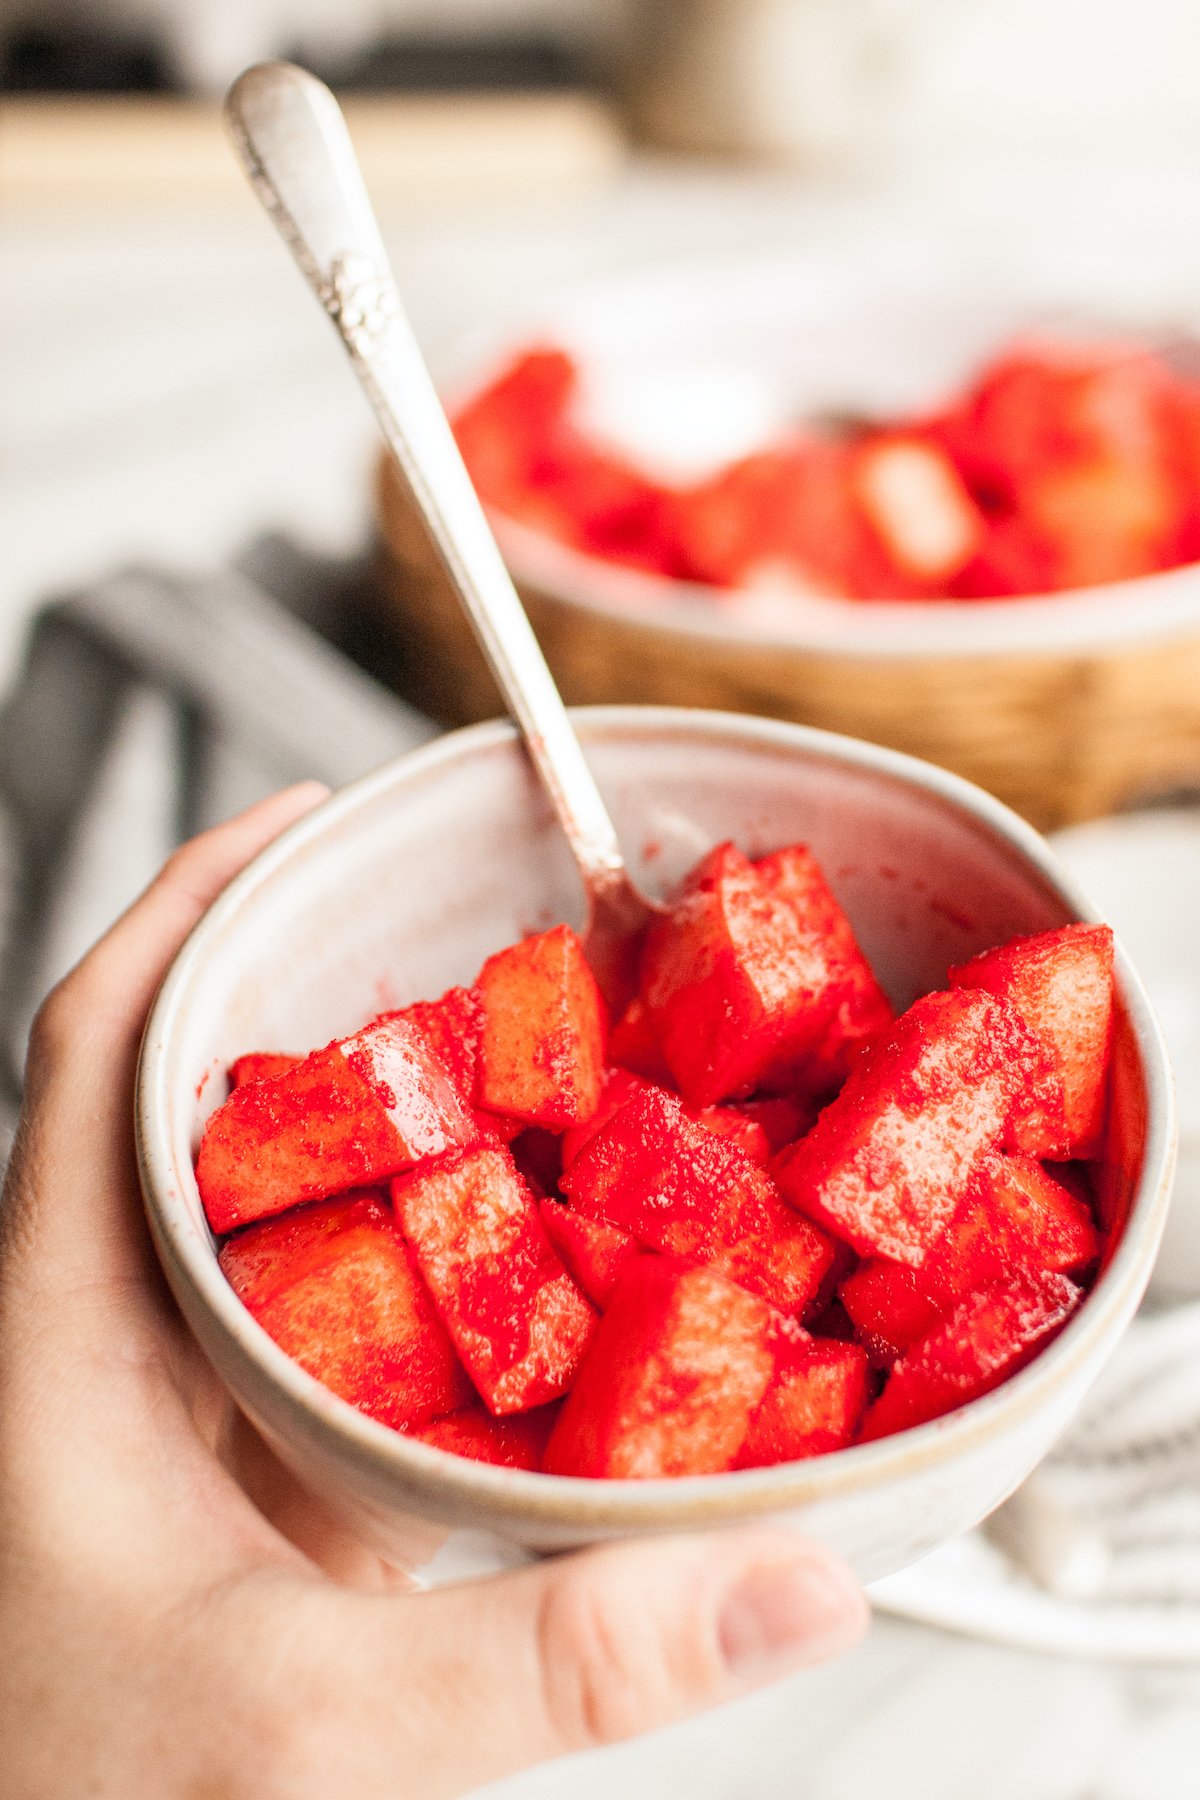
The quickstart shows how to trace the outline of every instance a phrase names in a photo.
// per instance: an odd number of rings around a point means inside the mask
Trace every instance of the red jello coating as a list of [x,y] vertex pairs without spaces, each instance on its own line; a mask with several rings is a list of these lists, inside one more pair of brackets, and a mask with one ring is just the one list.
[[632,1262],[620,1279],[550,1439],[542,1466],[550,1473],[598,1478],[640,1479],[716,1472],[731,1467],[774,1371],[771,1311],[763,1302],[707,1267],[686,1267],[668,1258],[644,1257]]
[[606,1024],[604,1003],[578,937],[568,926],[560,926],[497,953],[485,963],[476,982],[484,1013],[480,1041],[478,1103],[489,1110],[558,1130],[586,1122],[596,1112],[604,1076]]
[[250,1312],[281,1348],[335,1393],[391,1426],[408,1426],[462,1404],[472,1390],[391,1215],[377,1196],[357,1195],[309,1206],[249,1227],[226,1243],[219,1256],[224,1274]]
[[861,1435],[864,1442],[927,1422],[987,1392],[1025,1364],[1059,1330],[1081,1300],[1081,1290],[1062,1274],[1012,1273],[1005,1283],[966,1297],[953,1312],[943,1318],[897,1362],[879,1398],[869,1408]]
[[618,1227],[652,1250],[693,1261],[708,1263],[759,1294],[783,1312],[799,1316],[815,1298],[834,1261],[835,1247],[825,1234],[797,1216],[782,1201],[770,1177],[731,1140],[717,1135],[696,1121],[674,1097],[647,1084],[587,1144],[564,1173],[562,1187],[582,1215]]
[[950,971],[950,979],[955,987],[983,989],[1008,1002],[1051,1050],[1062,1085],[1062,1110],[1035,1110],[1029,1119],[1018,1123],[1015,1146],[1036,1157],[1091,1157],[1099,1150],[1114,1016],[1113,935],[1109,926],[1077,924],[1010,942]]
[[408,1019],[385,1015],[351,1037],[334,1042],[278,1076],[238,1087],[207,1121],[196,1164],[197,1181],[210,1226],[220,1234],[305,1202],[378,1181],[421,1160],[478,1138],[478,1129],[447,1070]]
[[786,1199],[863,1254],[878,1254],[918,1267],[968,1189],[984,1156],[1002,1141],[1015,1111],[1054,1078],[1046,1053],[1017,1015],[1001,1002],[981,992],[932,993],[917,1001],[853,1074],[804,1139],[776,1162],[776,1178]]
[[558,1397],[570,1384],[595,1326],[596,1316],[548,1240],[535,1201],[507,1149],[481,1146],[431,1163],[392,1184],[392,1204],[440,1315],[480,1395],[495,1415],[522,1411]]

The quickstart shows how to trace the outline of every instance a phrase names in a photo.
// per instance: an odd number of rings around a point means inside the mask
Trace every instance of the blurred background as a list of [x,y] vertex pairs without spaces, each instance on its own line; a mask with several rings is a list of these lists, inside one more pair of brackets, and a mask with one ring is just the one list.
[[[246,188],[222,134],[218,100],[243,66],[270,55],[303,61],[342,96],[404,296],[436,370],[452,375],[472,334],[509,327],[516,343],[567,294],[608,327],[605,293],[637,294],[642,269],[671,270],[660,335],[717,285],[715,274],[785,261],[821,273],[827,329],[900,292],[1063,296],[1092,317],[1145,320],[1154,334],[1200,317],[1200,12],[1190,0],[35,0],[0,0],[0,1058],[11,1119],[28,1016],[45,986],[104,925],[177,836],[304,772],[342,781],[478,706],[466,660],[434,669],[419,615],[427,589],[396,586],[397,528],[380,551],[374,428],[320,316]],[[1148,1800],[1191,1791],[1200,1743],[1200,1527],[1193,1465],[1172,1518],[1180,1552],[1146,1603],[1180,1628],[1171,1656],[1123,1650],[1119,1630],[1040,1612],[1013,1626],[1011,1571],[996,1558],[951,1566],[943,1590],[980,1595],[976,1612],[898,1587],[869,1645],[847,1663],[653,1741],[505,1785],[505,1795],[710,1800],[861,1800],[886,1783],[892,1800]],[[1073,769],[1078,805],[1045,808],[1044,824],[1092,819],[1063,841],[1144,962],[1183,1077],[1184,1169],[1200,1217],[1200,972],[1192,946],[1200,867],[1200,629],[1194,580],[1176,609],[1188,628],[1147,671],[1110,642],[1098,662],[1078,634],[1043,682],[990,713],[1001,752],[1098,693],[1101,721],[1136,695],[1125,736],[1167,746],[1153,775],[1117,797],[1159,803],[1115,823],[1087,784],[1088,740],[1042,757]],[[899,742],[941,703],[880,670]],[[590,635],[574,653],[620,697],[631,663]],[[658,645],[671,697],[711,704],[713,692]],[[1175,1262],[1177,1300],[1200,1291],[1200,1230]],[[1200,1445],[1200,1403],[1175,1434],[1188,1456]],[[841,698],[867,681],[853,662],[828,677]]]

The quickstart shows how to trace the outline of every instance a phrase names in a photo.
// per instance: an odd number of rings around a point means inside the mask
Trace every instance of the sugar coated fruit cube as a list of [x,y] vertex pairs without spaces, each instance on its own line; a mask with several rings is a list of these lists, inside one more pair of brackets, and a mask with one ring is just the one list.
[[573,1208],[553,1200],[543,1200],[539,1210],[548,1237],[578,1286],[599,1309],[603,1310],[622,1271],[631,1259],[643,1253],[642,1246],[628,1233],[606,1223],[588,1218]]
[[813,856],[798,845],[752,863],[731,844],[723,844],[701,863],[668,916],[651,926],[642,956],[641,995],[662,1053],[683,1097],[694,1106],[705,1106],[775,1084],[820,1093],[835,1085],[845,1072],[855,1046],[890,1022],[891,1010]]
[[907,1351],[893,1369],[881,1395],[869,1408],[861,1435],[864,1442],[926,1422],[991,1390],[1028,1361],[1064,1324],[1081,1299],[1081,1290],[1063,1275],[1015,1273],[1002,1283],[965,1299]]
[[965,1294],[992,1286],[1014,1269],[1068,1273],[1085,1269],[1099,1254],[1099,1240],[1088,1206],[1029,1158],[992,1155],[984,1159],[971,1188],[917,1270],[878,1257],[862,1263],[840,1288],[842,1302],[854,1323],[877,1351],[898,1353],[921,1336]]
[[522,1411],[558,1397],[571,1382],[594,1328],[596,1316],[548,1240],[535,1201],[507,1149],[481,1146],[440,1160],[392,1183],[392,1203],[438,1310],[480,1395],[494,1414]]
[[618,1227],[650,1249],[689,1260],[708,1262],[785,1312],[798,1316],[812,1303],[833,1265],[836,1249],[828,1237],[785,1205],[769,1176],[729,1138],[717,1135],[690,1116],[677,1099],[647,1084],[635,1093],[582,1150],[563,1174],[562,1186],[580,1215]]
[[288,1072],[302,1061],[301,1057],[285,1053],[261,1052],[250,1052],[236,1059],[231,1065],[229,1071],[229,1085],[231,1091],[250,1082],[266,1079]]
[[395,1428],[421,1422],[464,1403],[471,1387],[391,1215],[378,1196],[358,1195],[312,1205],[248,1227],[223,1245],[219,1262],[228,1281],[265,1331],[304,1368],[336,1394]]
[[716,1472],[731,1467],[773,1373],[772,1316],[766,1304],[709,1268],[687,1268],[668,1258],[647,1257],[632,1263],[620,1279],[546,1448],[543,1468],[559,1475],[637,1479]]
[[210,1226],[220,1234],[298,1204],[385,1179],[397,1171],[479,1137],[478,1128],[446,1068],[411,1022],[398,1015],[384,1015],[353,1036],[336,1041],[276,1077],[239,1086],[207,1122],[196,1164],[197,1181]]
[[955,987],[987,990],[1007,1002],[1050,1050],[1062,1085],[1062,1107],[1035,1108],[1015,1129],[1015,1146],[1036,1157],[1092,1157],[1099,1149],[1113,1028],[1113,934],[1108,926],[1078,924],[1010,942],[950,971]]
[[483,1010],[480,1040],[478,1103],[489,1110],[559,1130],[588,1121],[599,1103],[604,1074],[606,1021],[604,1003],[577,936],[568,926],[560,926],[496,953],[485,963],[476,983]]
[[919,1266],[968,1189],[984,1156],[1002,1141],[1015,1110],[1052,1078],[1046,1053],[1017,1015],[1001,1002],[979,991],[933,993],[917,1001],[851,1077],[805,1138],[776,1163],[776,1177],[786,1199],[860,1252]]
[[746,1468],[806,1458],[844,1447],[854,1439],[867,1402],[869,1373],[868,1356],[860,1346],[801,1334],[795,1339],[781,1338],[771,1380],[749,1423],[747,1434],[736,1459],[736,1467]]
[[548,1438],[558,1413],[558,1407],[552,1404],[503,1418],[496,1418],[477,1402],[411,1429],[407,1434],[435,1447],[469,1459],[505,1467],[532,1470],[539,1469]]

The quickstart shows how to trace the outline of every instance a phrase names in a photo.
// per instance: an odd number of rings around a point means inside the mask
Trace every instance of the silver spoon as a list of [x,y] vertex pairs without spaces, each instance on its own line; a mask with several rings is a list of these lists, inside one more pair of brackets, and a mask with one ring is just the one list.
[[620,997],[628,982],[630,939],[661,909],[637,890],[628,875],[615,830],[471,482],[400,299],[343,115],[331,91],[314,76],[291,64],[271,61],[248,69],[233,85],[224,104],[233,140],[255,192],[338,331],[422,520],[464,607],[574,854],[589,908],[585,942],[590,962],[609,997]]

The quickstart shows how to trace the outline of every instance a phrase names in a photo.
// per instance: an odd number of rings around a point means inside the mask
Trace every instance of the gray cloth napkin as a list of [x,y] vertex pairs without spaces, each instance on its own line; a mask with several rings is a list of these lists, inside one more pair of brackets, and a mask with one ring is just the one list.
[[0,711],[0,1144],[6,1152],[19,1099],[27,1030],[40,999],[141,888],[176,843],[283,785],[311,776],[336,787],[437,734],[435,725],[398,699],[377,677],[394,671],[392,641],[373,627],[358,568],[315,563],[284,541],[266,539],[252,546],[237,568],[190,580],[155,569],[130,569],[48,604],[34,620],[17,683]]

